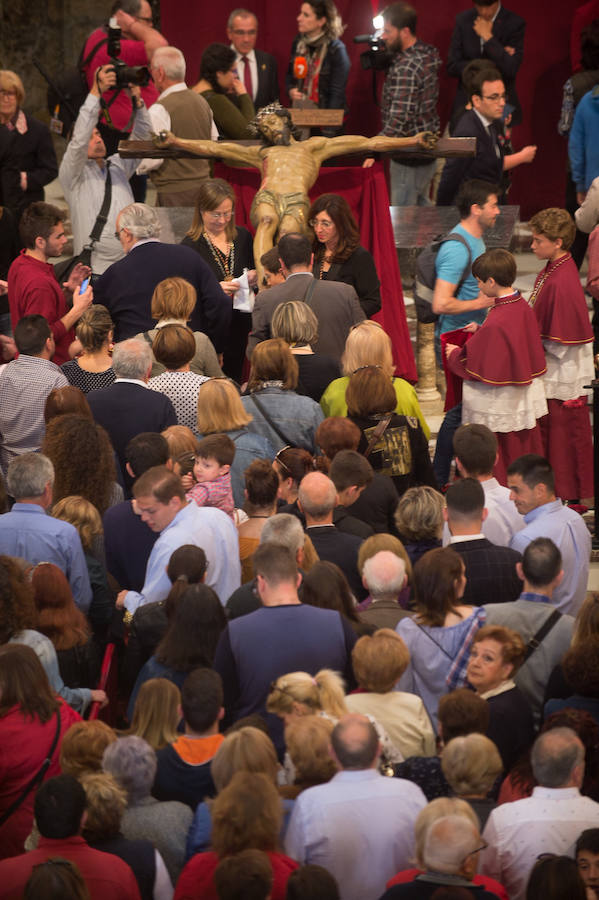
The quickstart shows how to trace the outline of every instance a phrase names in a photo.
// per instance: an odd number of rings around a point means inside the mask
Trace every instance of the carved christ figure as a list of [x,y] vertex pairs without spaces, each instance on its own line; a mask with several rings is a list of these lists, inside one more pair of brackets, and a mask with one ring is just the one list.
[[260,284],[262,279],[261,255],[274,245],[276,237],[289,232],[308,232],[307,217],[310,205],[308,193],[316,181],[321,164],[331,157],[354,153],[392,152],[401,148],[432,149],[436,141],[436,136],[429,132],[422,132],[412,137],[400,138],[377,136],[370,138],[354,135],[330,138],[315,136],[300,142],[295,139],[289,111],[276,103],[261,109],[253,122],[254,130],[267,142],[261,146],[245,146],[238,143],[176,138],[171,132],[161,132],[153,141],[158,148],[173,147],[204,157],[220,158],[229,164],[255,167],[261,172],[262,181],[252,203],[251,220],[256,230],[254,241],[254,256]]

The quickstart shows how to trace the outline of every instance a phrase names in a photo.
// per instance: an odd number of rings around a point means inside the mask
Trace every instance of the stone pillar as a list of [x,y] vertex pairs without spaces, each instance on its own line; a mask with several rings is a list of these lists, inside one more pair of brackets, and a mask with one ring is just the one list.
[[434,344],[434,338],[435,324],[417,322],[417,353],[416,360],[418,375],[418,381],[415,387],[419,402],[433,402],[440,401],[442,397],[436,386],[436,362]]

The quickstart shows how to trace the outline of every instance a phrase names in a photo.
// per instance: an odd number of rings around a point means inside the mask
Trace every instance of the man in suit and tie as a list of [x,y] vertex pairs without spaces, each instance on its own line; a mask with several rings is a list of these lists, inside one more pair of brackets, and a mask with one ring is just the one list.
[[231,299],[224,293],[210,267],[195,250],[181,245],[164,243],[159,240],[160,224],[155,209],[142,203],[133,203],[121,210],[116,221],[116,233],[126,256],[109,266],[94,285],[95,302],[106,306],[114,322],[115,340],[121,341],[152,329],[155,321],[151,314],[151,300],[155,287],[164,279],[178,276],[188,281],[196,289],[197,303],[188,324],[193,331],[202,331],[210,338],[218,354],[222,353],[228,334],[232,310]]
[[105,388],[90,392],[87,396],[95,421],[107,430],[129,488],[133,481],[126,468],[127,459],[126,448],[131,439],[143,432],[162,432],[169,426],[177,424],[177,417],[170,399],[161,393],[147,388],[153,362],[151,347],[147,342],[140,339],[131,339],[117,344],[114,348],[112,362],[116,377],[115,383]]
[[282,303],[293,300],[301,300],[310,306],[318,321],[318,338],[312,347],[316,353],[324,354],[340,361],[344,350],[347,336],[352,327],[366,318],[353,287],[341,282],[314,279],[312,272],[313,256],[311,241],[303,234],[289,233],[281,237],[278,244],[278,253],[285,282],[260,292],[257,296],[252,316],[252,330],[249,336],[247,353],[249,357],[256,344],[271,337],[270,325],[275,309]]
[[227,35],[236,54],[236,64],[240,80],[244,82],[247,91],[253,101],[256,110],[279,100],[279,85],[276,59],[271,54],[255,49],[258,27],[258,20],[254,13],[246,9],[238,8],[232,11],[227,21]]
[[453,137],[476,137],[476,155],[472,157],[452,158],[445,163],[437,196],[437,205],[447,206],[453,204],[461,184],[466,180],[481,180],[500,185],[504,170],[508,171],[521,164],[533,162],[536,152],[537,146],[529,145],[514,153],[504,156],[502,147],[498,140],[498,133],[493,123],[502,117],[506,101],[505,85],[498,70],[494,68],[487,68],[480,71],[470,83],[470,101],[472,108],[465,111],[459,120],[453,132]]
[[521,124],[522,114],[515,88],[515,79],[523,58],[524,38],[526,23],[519,15],[508,10],[497,0],[475,0],[472,8],[457,15],[448,55],[447,68],[448,74],[458,79],[458,86],[451,114],[450,131],[455,124],[467,100],[466,92],[461,79],[463,71],[470,61],[480,59],[497,69],[505,84],[509,102],[514,108],[512,124]]

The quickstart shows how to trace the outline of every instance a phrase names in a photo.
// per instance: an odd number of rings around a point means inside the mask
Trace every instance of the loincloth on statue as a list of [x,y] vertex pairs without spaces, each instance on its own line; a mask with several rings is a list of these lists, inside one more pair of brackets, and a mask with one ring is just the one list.
[[258,205],[263,203],[273,207],[280,223],[285,216],[291,216],[297,221],[301,231],[304,231],[307,223],[307,216],[310,205],[308,197],[301,192],[283,193],[278,193],[269,189],[263,188],[258,190],[251,205],[250,218],[252,224],[256,229],[259,223],[257,212]]

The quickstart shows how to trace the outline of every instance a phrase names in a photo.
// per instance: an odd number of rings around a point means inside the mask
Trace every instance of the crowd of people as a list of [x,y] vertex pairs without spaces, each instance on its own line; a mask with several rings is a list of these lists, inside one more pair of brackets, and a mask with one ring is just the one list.
[[[189,900],[393,900],[397,898],[548,900],[599,895],[599,596],[587,591],[592,537],[579,510],[593,495],[593,452],[586,386],[593,377],[592,328],[573,253],[577,226],[565,208],[544,209],[531,218],[532,252],[545,263],[527,304],[516,288],[516,259],[505,249],[486,250],[484,238],[500,213],[511,167],[534,159],[534,146],[512,152],[505,112],[519,122],[516,76],[523,54],[524,21],[495,2],[480,2],[457,18],[447,69],[460,80],[450,132],[479,138],[476,156],[447,162],[437,202],[457,205],[460,221],[436,255],[432,301],[438,357],[447,377],[447,410],[431,461],[429,428],[412,384],[396,376],[397,348],[377,320],[385,271],[378,271],[346,198],[328,192],[305,207],[308,233],[282,233],[275,246],[256,259],[250,232],[235,223],[236,191],[197,156],[128,161],[116,153],[118,138],[166,130],[193,141],[248,138],[255,110],[280,99],[275,57],[256,49],[256,14],[240,8],[229,14],[226,43],[204,48],[198,82],[189,89],[184,58],[154,27],[148,0],[119,0],[114,10],[128,65],[149,65],[152,83],[120,91],[100,27],[83,48],[90,88],[58,172],[72,213],[75,258],[59,279],[50,262],[65,249],[64,212],[43,201],[43,187],[58,171],[45,150],[46,175],[2,179],[3,211],[19,236],[6,252],[8,320],[1,320],[0,425],[0,898]],[[389,65],[383,90],[383,136],[406,137],[440,127],[436,109],[440,55],[416,38],[416,11],[401,1],[383,10]],[[349,65],[341,20],[331,0],[302,3],[285,86],[291,101],[343,109]],[[6,152],[24,160],[44,128],[21,111],[25,91],[18,76],[0,71],[0,137],[17,132]],[[433,169],[428,160],[403,155],[391,161],[392,203],[409,206],[428,202]],[[159,215],[143,201],[143,176],[150,174],[160,207],[194,206],[193,222],[181,245],[161,242]],[[575,79],[568,87],[572,132],[581,134],[573,106],[589,111]],[[590,73],[592,26],[582,33]],[[285,193],[281,219],[300,201]]]

